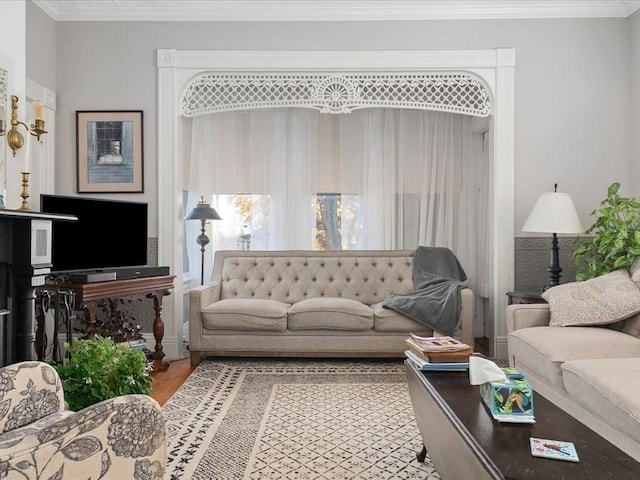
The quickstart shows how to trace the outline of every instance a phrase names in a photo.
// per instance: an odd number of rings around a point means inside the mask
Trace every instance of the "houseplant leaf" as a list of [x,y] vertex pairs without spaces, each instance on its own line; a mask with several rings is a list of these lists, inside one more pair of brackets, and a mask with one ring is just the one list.
[[590,213],[595,219],[585,233],[585,238],[577,237],[575,242],[577,246],[573,253],[573,257],[577,268],[576,280],[580,281],[585,280],[623,268],[629,268],[640,251],[640,203],[637,199],[619,196],[620,183],[615,182],[607,188],[607,197],[600,203],[600,207]]

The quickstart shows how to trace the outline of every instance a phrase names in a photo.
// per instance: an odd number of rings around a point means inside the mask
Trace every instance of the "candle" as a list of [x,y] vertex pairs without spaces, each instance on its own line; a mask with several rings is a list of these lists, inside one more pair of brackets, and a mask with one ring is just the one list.
[[31,135],[28,131],[25,136],[25,144],[23,162],[23,167],[22,172],[27,173],[29,172],[29,168],[30,144],[31,140],[30,139]]
[[42,102],[34,102],[33,107],[34,105],[34,111],[35,119],[38,120],[43,120],[44,118],[44,107]]

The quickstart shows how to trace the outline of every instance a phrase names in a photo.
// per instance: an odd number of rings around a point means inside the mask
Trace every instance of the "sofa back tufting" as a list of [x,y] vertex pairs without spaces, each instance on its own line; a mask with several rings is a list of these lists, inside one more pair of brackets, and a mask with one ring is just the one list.
[[220,278],[220,299],[243,298],[271,299],[287,303],[295,303],[309,298],[324,297],[338,297],[356,300],[368,305],[379,303],[393,293],[407,293],[413,289],[412,270],[413,250],[392,251],[326,251],[322,252],[270,251],[216,251],[213,278]]

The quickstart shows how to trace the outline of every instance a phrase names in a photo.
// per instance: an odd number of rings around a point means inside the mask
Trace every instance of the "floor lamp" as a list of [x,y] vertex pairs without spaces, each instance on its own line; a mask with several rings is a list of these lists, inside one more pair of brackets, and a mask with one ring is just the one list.
[[559,284],[562,269],[559,264],[559,251],[557,234],[580,234],[585,232],[569,194],[557,192],[557,184],[554,184],[554,191],[543,193],[534,206],[522,229],[523,232],[552,233],[551,261],[548,269],[550,282],[543,290]]
[[221,218],[214,208],[211,207],[202,196],[200,201],[189,213],[185,218],[185,220],[201,220],[201,233],[196,240],[198,245],[200,245],[201,255],[201,285],[204,285],[204,269],[205,247],[210,241],[209,237],[205,234],[207,220],[221,220]]

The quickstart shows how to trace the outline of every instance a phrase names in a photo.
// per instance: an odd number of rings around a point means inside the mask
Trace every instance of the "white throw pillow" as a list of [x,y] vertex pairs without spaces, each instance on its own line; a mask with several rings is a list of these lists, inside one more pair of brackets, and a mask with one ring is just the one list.
[[640,290],[631,279],[626,269],[621,269],[595,278],[580,282],[573,282],[552,287],[545,291],[542,296],[549,304],[550,312],[550,326],[589,326],[610,324],[627,318],[640,312]]

